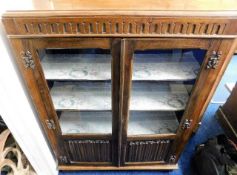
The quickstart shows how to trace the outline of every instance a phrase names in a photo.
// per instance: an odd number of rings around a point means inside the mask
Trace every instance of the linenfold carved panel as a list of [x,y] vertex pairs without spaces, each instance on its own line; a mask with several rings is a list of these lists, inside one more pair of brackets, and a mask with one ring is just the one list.
[[36,35],[40,35],[44,34],[48,35],[53,34],[73,34],[79,35],[108,34],[120,34],[127,35],[140,34],[151,35],[155,34],[162,35],[169,34],[176,35],[180,34],[187,35],[223,35],[228,24],[226,22],[213,20],[211,23],[210,20],[195,20],[194,23],[191,19],[190,21],[178,19],[171,19],[173,20],[162,18],[151,18],[147,17],[135,18],[131,17],[117,18],[110,17],[106,18],[103,18],[79,18],[61,19],[51,18],[47,20],[45,19],[16,19],[15,22],[16,26],[18,26],[18,34]]
[[72,163],[85,162],[110,162],[111,160],[111,145],[110,141],[106,140],[67,140],[69,141],[65,141],[65,147],[68,153],[70,162]]
[[159,161],[165,161],[168,153],[169,148],[172,142],[171,140],[158,140],[154,141],[132,141],[127,144],[126,161],[128,162],[132,162]]

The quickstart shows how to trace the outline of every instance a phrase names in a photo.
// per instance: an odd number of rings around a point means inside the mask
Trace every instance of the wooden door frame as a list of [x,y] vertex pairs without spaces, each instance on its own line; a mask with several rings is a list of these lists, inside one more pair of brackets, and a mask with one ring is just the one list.
[[[112,160],[114,165],[117,165],[118,159],[119,150],[118,146],[119,130],[119,88],[120,74],[119,70],[120,54],[120,39],[114,38],[46,38],[34,38],[30,39],[10,39],[15,55],[16,61],[19,68],[22,74],[27,87],[38,115],[44,131],[50,143],[51,148],[57,158],[62,165],[69,163],[66,159],[67,159],[67,154],[63,147],[63,140],[66,138],[72,138],[83,139],[87,138],[94,139],[108,139],[112,140]],[[69,136],[62,135],[57,115],[55,110],[53,104],[49,91],[47,83],[45,79],[39,56],[36,49],[44,49],[46,48],[93,48],[110,49],[112,57],[111,69],[112,93],[112,134],[83,134],[67,135]],[[32,59],[34,64],[32,67],[25,65],[23,58],[28,56],[27,51],[31,54],[30,59]],[[53,129],[49,129],[45,120],[49,121],[53,121],[54,124]]]
[[[92,43],[99,48],[111,49],[111,52],[114,58],[112,64],[114,70],[112,76],[112,77],[117,79],[111,83],[113,83],[112,94],[112,100],[117,102],[113,103],[113,129],[112,133],[113,151],[113,161],[114,165],[124,165],[125,159],[126,144],[128,140],[144,139],[144,140],[164,138],[170,138],[175,139],[175,141],[169,155],[175,156],[175,159],[171,163],[176,163],[185,145],[198,124],[210,100],[233,53],[236,46],[237,40],[233,39],[219,39],[171,38],[143,38],[139,39],[101,38],[43,38],[33,39],[11,38],[10,41],[15,54],[16,61],[22,74],[36,110],[38,113],[44,131],[50,143],[50,145],[55,155],[59,160],[61,156],[65,156],[65,152],[61,147],[61,143],[63,139],[59,126],[53,106],[51,98],[47,89],[47,84],[44,77],[42,69],[40,65],[36,49],[48,46],[64,48],[67,46],[68,48],[93,47]],[[133,51],[137,49],[145,49],[154,48],[158,49],[183,48],[190,48],[191,45],[194,48],[200,48],[208,50],[204,61],[201,68],[202,72],[201,75],[197,78],[196,82],[202,82],[193,91],[196,95],[191,95],[188,105],[193,107],[198,103],[197,99],[202,97],[195,96],[201,91],[205,84],[205,89],[203,93],[206,95],[206,99],[200,99],[202,102],[197,111],[190,107],[189,112],[185,112],[182,122],[183,120],[192,118],[193,122],[188,130],[183,131],[180,125],[176,136],[164,135],[155,135],[140,137],[130,137],[127,140],[127,128],[128,118],[127,118],[130,93],[132,69],[131,58],[132,60]],[[213,51],[222,51],[222,55],[216,70],[206,70],[205,66],[209,58]],[[24,57],[24,55],[27,51],[31,52],[35,66],[32,70],[29,66],[27,69],[23,63],[22,52]],[[82,135],[78,136],[72,135],[71,137],[80,139],[85,138],[108,138],[108,135],[97,136],[95,135]],[[44,120],[52,120],[55,122],[56,130],[49,130]],[[196,115],[193,117],[191,109]],[[58,163],[64,165],[66,162],[60,162]],[[47,102],[46,107],[44,102]]]
[[[197,78],[186,108],[184,115],[180,124],[184,123],[185,119],[190,119],[192,120],[191,124],[188,129],[182,129],[182,125],[179,126],[177,134],[177,138],[174,143],[170,152],[170,156],[166,159],[171,163],[177,163],[178,160],[183,150],[189,139],[192,135],[197,129],[205,111],[219,83],[230,60],[234,53],[237,42],[237,39],[222,39],[220,40],[212,39],[212,43],[208,49],[200,70],[200,74]],[[210,58],[213,54],[213,50],[220,54],[219,60],[216,68],[212,69],[207,69],[206,66]]]
[[[203,114],[224,71],[233,53],[233,47],[234,39],[212,39],[182,38],[166,38],[154,39],[147,38],[143,39],[122,39],[121,60],[121,83],[120,94],[121,98],[120,104],[121,108],[120,115],[123,121],[122,126],[121,153],[120,164],[125,165],[126,145],[128,140],[144,140],[164,138],[175,138],[170,151],[166,159],[166,163],[176,163],[184,147],[188,140],[200,121]],[[205,49],[206,51],[205,57],[201,66],[199,75],[198,75],[195,83],[194,88],[191,94],[181,121],[179,127],[177,131],[176,136],[166,135],[168,134],[141,136],[130,136],[128,139],[127,133],[128,121],[130,92],[132,79],[132,75],[133,53],[135,50],[158,49],[172,49],[170,48],[185,49]],[[222,52],[219,64],[216,69],[206,69],[207,62],[213,53],[213,51]],[[187,130],[182,129],[182,125],[187,118],[193,120],[190,126]],[[202,98],[203,95],[207,97]],[[199,107],[196,107],[198,103]]]

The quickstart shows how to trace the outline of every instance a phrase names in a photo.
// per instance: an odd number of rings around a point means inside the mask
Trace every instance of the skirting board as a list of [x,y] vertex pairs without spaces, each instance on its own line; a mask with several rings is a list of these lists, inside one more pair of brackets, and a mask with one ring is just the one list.
[[57,168],[60,170],[70,171],[79,170],[171,170],[178,169],[178,164],[173,164],[169,165],[142,165],[144,166],[138,165],[129,165],[121,167],[111,166],[76,166],[74,165],[70,166],[62,165]]

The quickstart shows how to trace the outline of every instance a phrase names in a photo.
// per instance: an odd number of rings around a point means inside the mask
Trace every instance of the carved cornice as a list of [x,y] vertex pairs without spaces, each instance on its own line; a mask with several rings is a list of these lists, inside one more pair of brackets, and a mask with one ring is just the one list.
[[215,18],[205,17],[201,18],[193,17],[152,17],[146,16],[142,17],[134,16],[124,16],[120,17],[114,16],[100,16],[102,17],[94,16],[81,17],[62,17],[58,18],[54,17],[44,18],[40,17],[14,18],[3,18],[8,35],[11,36],[17,35],[22,37],[27,36],[35,37],[39,36],[46,37],[81,36],[119,36],[130,37],[134,36],[151,37],[164,36],[175,37],[179,36],[184,37],[196,36],[201,37],[214,37],[232,35],[237,35],[237,29],[231,28],[237,23],[236,19]]

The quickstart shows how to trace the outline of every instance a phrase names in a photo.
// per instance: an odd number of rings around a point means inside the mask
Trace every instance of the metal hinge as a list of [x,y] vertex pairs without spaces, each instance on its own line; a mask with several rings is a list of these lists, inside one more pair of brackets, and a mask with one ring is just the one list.
[[191,119],[185,119],[185,120],[182,125],[182,129],[184,130],[190,128],[192,121]]
[[21,52],[21,56],[24,66],[26,67],[24,68],[29,68],[34,69],[35,65],[34,60],[33,60],[31,52],[30,51],[22,52],[24,51]]
[[60,163],[67,163],[68,161],[66,156],[59,156],[59,159]]
[[208,61],[207,64],[206,68],[209,69],[216,69],[219,62],[220,58],[222,54],[222,53],[220,50],[219,52],[213,51],[211,56]]
[[171,155],[169,159],[169,163],[175,163],[176,159],[176,156],[175,155]]
[[54,121],[51,119],[49,120],[47,120],[45,121],[48,128],[49,129],[55,129],[56,128],[55,125]]

